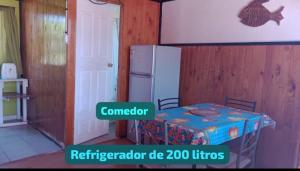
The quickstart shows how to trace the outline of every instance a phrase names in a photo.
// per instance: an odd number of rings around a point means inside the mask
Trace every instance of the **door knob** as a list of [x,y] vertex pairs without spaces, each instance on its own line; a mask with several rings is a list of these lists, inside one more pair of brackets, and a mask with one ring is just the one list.
[[108,63],[108,67],[111,68],[113,67],[113,64],[112,63]]

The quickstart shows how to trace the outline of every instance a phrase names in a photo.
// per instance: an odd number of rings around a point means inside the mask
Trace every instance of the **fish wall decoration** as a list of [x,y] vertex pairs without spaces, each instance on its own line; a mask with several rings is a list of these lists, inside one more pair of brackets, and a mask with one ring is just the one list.
[[281,20],[285,19],[284,18],[282,14],[283,9],[284,11],[284,6],[282,6],[277,10],[274,12],[270,12],[263,4],[270,1],[271,0],[254,0],[248,4],[245,8],[243,8],[239,15],[239,19],[240,18],[242,23],[248,26],[254,27],[258,27],[263,25],[270,21],[274,21],[278,24],[276,25],[280,25]]

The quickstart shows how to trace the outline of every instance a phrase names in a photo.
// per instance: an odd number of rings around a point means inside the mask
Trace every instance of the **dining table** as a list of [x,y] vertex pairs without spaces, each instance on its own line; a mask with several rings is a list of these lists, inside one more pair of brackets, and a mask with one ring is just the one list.
[[210,103],[202,103],[193,105],[158,111],[156,112],[154,120],[148,120],[140,121],[139,125],[142,135],[144,135],[143,131],[148,131],[152,133],[150,135],[163,139],[167,136],[169,144],[178,145],[220,145],[238,138],[243,135],[245,121],[247,120],[247,133],[255,132],[258,128],[259,122],[261,122],[261,129],[268,127],[275,128],[277,123],[268,115],[264,113],[258,113],[221,105]]

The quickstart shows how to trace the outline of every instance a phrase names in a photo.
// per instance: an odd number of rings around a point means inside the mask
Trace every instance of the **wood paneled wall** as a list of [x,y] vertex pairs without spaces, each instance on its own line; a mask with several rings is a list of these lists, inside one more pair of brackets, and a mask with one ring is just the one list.
[[26,0],[21,2],[22,53],[22,57],[25,73],[25,77],[29,79],[29,94],[33,97],[29,102],[29,122],[33,125],[47,134],[59,142],[64,142],[65,111],[66,79],[66,46],[64,37],[66,22],[65,10],[66,6],[65,0]]
[[[119,101],[128,101],[129,80],[130,58],[130,46],[136,44],[157,44],[158,42],[160,10],[159,4],[148,0],[121,0],[122,5],[121,18],[121,22],[120,53],[119,64],[118,97]],[[127,135],[127,123],[128,122],[124,121],[117,125],[117,130],[123,130],[117,133],[119,137],[123,137]]]
[[130,64],[129,60],[130,56],[130,46],[136,44],[157,44],[158,42],[160,10],[159,4],[148,0],[120,0],[122,5],[121,18],[121,23],[120,52],[119,84],[119,88],[118,95],[120,101],[127,101],[128,99],[129,70]]
[[250,100],[255,100],[258,102],[257,111],[269,114],[277,123],[276,130],[269,128],[263,130],[258,150],[258,167],[295,167],[298,153],[298,146],[300,111],[300,46],[290,45],[283,46],[275,45],[273,46],[205,46],[183,47],[182,67],[181,78],[181,87],[180,92],[184,105],[196,103],[209,102],[224,104],[224,97],[228,96]]

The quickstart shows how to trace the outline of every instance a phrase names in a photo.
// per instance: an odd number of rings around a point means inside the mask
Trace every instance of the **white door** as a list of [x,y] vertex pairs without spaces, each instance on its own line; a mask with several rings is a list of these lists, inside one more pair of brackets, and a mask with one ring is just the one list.
[[102,5],[97,5],[87,0],[77,0],[77,31],[76,39],[77,44],[76,65],[75,104],[75,118],[74,143],[78,144],[109,133],[109,121],[101,121],[96,118],[96,105],[100,102],[111,102],[114,96],[113,75],[113,27],[119,14],[118,11],[120,10],[119,6],[110,4]]

